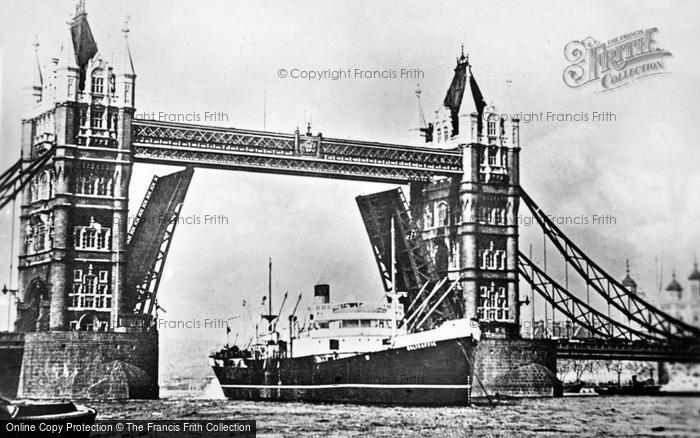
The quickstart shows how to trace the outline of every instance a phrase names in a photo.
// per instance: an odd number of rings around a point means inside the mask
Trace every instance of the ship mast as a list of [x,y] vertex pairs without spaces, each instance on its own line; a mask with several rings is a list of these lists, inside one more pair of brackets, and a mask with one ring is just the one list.
[[262,316],[268,323],[268,332],[272,334],[273,327],[272,323],[277,317],[277,315],[272,314],[272,263],[270,257],[269,261],[268,284],[268,314]]

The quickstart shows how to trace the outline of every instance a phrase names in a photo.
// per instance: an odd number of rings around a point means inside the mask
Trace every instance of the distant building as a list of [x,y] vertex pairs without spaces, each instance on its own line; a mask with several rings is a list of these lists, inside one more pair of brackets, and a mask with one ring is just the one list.
[[673,273],[671,281],[659,298],[659,308],[670,315],[682,321],[696,326],[700,326],[700,272],[696,259],[692,273],[687,277],[690,283],[689,290],[686,292],[676,278],[675,270]]
[[636,295],[642,296],[644,295],[638,288],[636,281],[630,276],[629,258],[626,262],[626,277],[622,281],[622,285],[630,292]]

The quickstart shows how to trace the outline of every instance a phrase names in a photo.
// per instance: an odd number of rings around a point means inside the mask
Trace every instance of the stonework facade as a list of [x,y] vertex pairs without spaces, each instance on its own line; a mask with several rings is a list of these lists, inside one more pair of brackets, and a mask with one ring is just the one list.
[[120,285],[124,283],[128,193],[132,166],[131,151],[131,121],[133,117],[135,76],[126,37],[113,63],[98,51],[81,2],[67,28],[59,56],[42,66],[38,59],[32,86],[27,94],[27,106],[22,125],[22,152],[25,168],[34,159],[46,153],[54,153],[53,157],[24,189],[21,207],[18,314],[15,330],[22,332],[49,330],[109,330],[115,328],[121,311]]
[[[416,221],[439,275],[446,275],[452,280],[460,279],[463,316],[480,320],[490,335],[507,338],[519,338],[519,306],[517,263],[518,257],[519,157],[519,121],[498,113],[494,107],[479,104],[483,99],[475,84],[467,58],[463,55],[458,61],[455,79],[446,99],[446,106],[435,115],[444,117],[429,126],[431,131],[438,127],[427,143],[436,147],[458,147],[462,149],[464,172],[462,178],[448,177],[436,178],[429,183],[413,183],[410,194],[412,215]],[[471,96],[464,96],[452,89],[457,84],[462,84],[461,88],[465,88],[473,82]],[[461,112],[454,110],[455,99],[449,96],[459,94]],[[447,108],[448,100],[453,107]]]

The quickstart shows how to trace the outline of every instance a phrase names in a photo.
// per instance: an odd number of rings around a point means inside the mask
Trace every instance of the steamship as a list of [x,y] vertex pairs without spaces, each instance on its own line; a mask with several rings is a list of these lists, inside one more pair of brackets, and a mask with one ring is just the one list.
[[268,323],[268,332],[256,336],[255,343],[244,348],[228,345],[210,356],[211,365],[226,397],[235,400],[291,401],[423,405],[466,405],[470,403],[474,354],[481,333],[474,321],[463,319],[449,320],[430,330],[410,333],[398,326],[404,315],[403,307],[398,298],[401,293],[389,292],[386,301],[376,302],[352,300],[334,303],[330,302],[330,287],[324,284],[314,286],[314,304],[308,308],[307,323],[300,329],[295,323],[296,306],[289,319],[289,337],[284,341],[277,330],[278,315],[273,315],[271,285],[268,292],[268,314],[262,316]]
[[461,319],[447,321],[435,329],[414,333],[403,333],[394,328],[404,315],[401,306],[384,302],[351,301],[339,303],[329,303],[329,285],[316,285],[314,294],[316,302],[309,310],[310,328],[284,341],[277,331],[271,331],[250,348],[242,349],[234,345],[211,355],[212,367],[224,393],[229,399],[246,400],[300,401],[393,404],[448,405],[464,405],[470,403],[472,367],[479,332],[472,321]]

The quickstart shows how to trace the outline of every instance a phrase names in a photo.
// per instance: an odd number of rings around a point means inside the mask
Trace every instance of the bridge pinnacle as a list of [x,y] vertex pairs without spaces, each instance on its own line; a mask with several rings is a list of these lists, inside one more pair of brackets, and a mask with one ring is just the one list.
[[123,34],[124,32],[124,37],[127,38],[130,30],[129,27],[129,23],[130,17],[131,16],[127,15],[124,20],[124,25],[122,29]]
[[129,25],[130,17],[128,14],[124,20],[124,24],[121,30],[124,37],[123,47],[120,54],[116,60],[115,70],[118,74],[127,75],[135,75],[135,71],[128,41],[128,35],[130,31]]
[[33,73],[32,86],[36,88],[34,94],[35,98],[40,99],[41,97],[41,88],[43,84],[43,80],[39,58],[38,50],[40,45],[39,42],[38,35],[35,35],[32,45],[34,47],[35,57],[35,68],[33,69]]
[[77,17],[80,15],[87,15],[85,5],[85,0],[79,0],[77,4],[76,5],[76,9],[75,16]]

